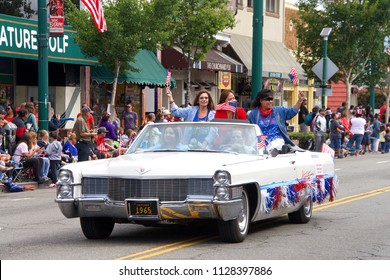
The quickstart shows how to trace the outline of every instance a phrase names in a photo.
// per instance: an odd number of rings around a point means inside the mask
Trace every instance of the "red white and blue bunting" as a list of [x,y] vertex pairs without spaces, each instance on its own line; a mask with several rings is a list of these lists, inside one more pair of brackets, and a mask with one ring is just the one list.
[[330,202],[334,200],[338,183],[336,175],[329,176],[325,175],[319,178],[315,176],[312,176],[299,179],[292,182],[288,182],[274,183],[261,186],[261,212],[269,214],[271,211],[293,206],[307,195],[311,196],[313,203],[323,203],[327,197]]

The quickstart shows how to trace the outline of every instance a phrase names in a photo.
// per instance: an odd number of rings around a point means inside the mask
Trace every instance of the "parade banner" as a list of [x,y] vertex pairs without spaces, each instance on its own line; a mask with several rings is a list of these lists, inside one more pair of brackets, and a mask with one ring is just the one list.
[[49,4],[50,12],[50,16],[49,20],[50,24],[50,36],[63,36],[64,34],[64,0],[50,0]]

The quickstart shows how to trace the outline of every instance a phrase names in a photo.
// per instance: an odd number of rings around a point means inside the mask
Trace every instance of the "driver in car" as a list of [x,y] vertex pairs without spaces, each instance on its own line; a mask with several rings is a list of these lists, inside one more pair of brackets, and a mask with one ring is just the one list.
[[241,154],[256,154],[256,150],[254,146],[250,146],[245,144],[245,139],[243,134],[243,130],[238,129],[231,131],[231,135],[228,144],[222,145],[221,148],[222,150],[240,153]]

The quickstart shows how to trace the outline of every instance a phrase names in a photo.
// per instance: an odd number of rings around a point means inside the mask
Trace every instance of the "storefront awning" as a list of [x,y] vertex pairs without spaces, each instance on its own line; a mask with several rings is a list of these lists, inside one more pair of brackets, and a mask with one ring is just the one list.
[[[146,50],[140,50],[137,54],[133,63],[131,63],[131,66],[139,70],[139,72],[128,71],[124,74],[120,74],[118,78],[118,83],[124,83],[124,82],[147,86],[150,87],[165,87],[166,83],[167,71],[158,60],[156,56],[153,52]],[[99,83],[105,83],[109,84],[113,83],[114,79],[114,73],[105,66],[95,66],[91,68],[91,79]],[[174,88],[176,87],[176,81],[171,77],[171,87]]]
[[[263,70],[262,77],[269,77],[275,76],[282,78],[289,79],[288,74],[293,66],[297,71],[300,79],[306,79],[306,74],[301,66],[289,51],[282,43],[268,40],[263,40],[263,64],[262,66]],[[231,46],[248,70],[248,75],[252,77],[252,37],[234,34],[231,34],[231,39],[230,44]]]
[[[243,64],[235,60],[229,56],[219,51],[212,49],[206,54],[206,58],[202,61],[198,62],[193,62],[193,69],[207,70],[218,71],[222,71],[238,73],[243,73]],[[167,68],[186,69],[187,65],[185,56],[179,48],[172,48],[170,49],[166,49],[162,51],[162,64]]]

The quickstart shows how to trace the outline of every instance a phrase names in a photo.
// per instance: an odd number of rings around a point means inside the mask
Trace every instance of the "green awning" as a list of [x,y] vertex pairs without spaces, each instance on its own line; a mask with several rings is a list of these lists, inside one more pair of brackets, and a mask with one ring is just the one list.
[[[128,71],[124,74],[120,74],[118,78],[118,83],[124,83],[124,82],[147,86],[152,87],[165,87],[166,83],[167,71],[158,60],[156,56],[153,52],[146,50],[140,50],[136,55],[134,63],[131,63],[132,67],[133,67],[139,70],[139,72]],[[91,69],[91,79],[99,83],[105,83],[109,84],[113,83],[114,79],[114,73],[105,66],[92,66]],[[171,76],[171,88],[176,88],[176,82]]]

